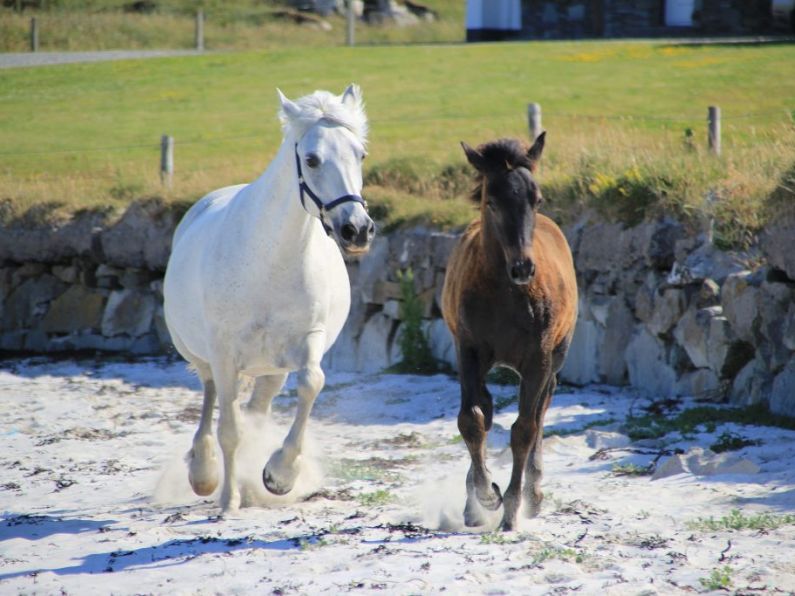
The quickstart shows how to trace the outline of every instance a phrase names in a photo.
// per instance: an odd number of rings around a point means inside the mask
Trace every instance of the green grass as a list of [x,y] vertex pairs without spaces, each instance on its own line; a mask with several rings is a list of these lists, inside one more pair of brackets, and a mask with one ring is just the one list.
[[655,439],[662,437],[670,433],[678,432],[684,435],[690,435],[700,429],[713,433],[719,424],[730,423],[764,426],[771,426],[795,430],[795,419],[770,413],[763,404],[743,408],[723,407],[719,408],[706,406],[687,409],[675,415],[654,414],[628,418],[623,429],[632,440]]
[[[765,222],[768,198],[776,196],[776,205],[791,205],[795,146],[795,78],[781,76],[795,60],[795,45],[681,47],[649,42],[562,42],[378,47],[292,47],[188,57],[0,71],[0,194],[7,216],[18,216],[37,204],[54,203],[39,211],[73,211],[85,207],[122,208],[133,198],[159,196],[168,201],[192,202],[213,188],[253,179],[264,169],[280,143],[275,87],[281,87],[291,98],[322,87],[340,92],[351,80],[362,85],[371,123],[370,156],[365,164],[366,196],[386,227],[426,222],[449,228],[464,224],[477,213],[464,197],[469,184],[459,141],[478,143],[500,136],[526,136],[526,103],[536,101],[543,106],[547,145],[539,176],[546,201],[542,209],[561,219],[574,218],[590,205],[611,217],[630,222],[664,212],[699,218],[709,210],[716,216],[719,240],[727,245],[738,245]],[[706,154],[706,107],[718,103],[723,110],[723,158]],[[175,135],[175,179],[171,190],[162,189],[158,175],[160,135]],[[708,209],[703,197],[713,189],[721,199]],[[685,143],[684,128],[694,129],[694,148]]]
[[614,464],[611,469],[611,473],[616,476],[645,476],[650,475],[653,471],[652,467],[648,466],[642,466],[630,463],[628,464]]
[[785,526],[795,525],[795,514],[778,514],[764,513],[749,515],[744,514],[738,509],[734,509],[727,515],[717,519],[712,517],[706,518],[699,518],[686,524],[691,530],[708,531],[737,530],[773,530]]
[[727,565],[724,567],[713,569],[710,575],[705,578],[700,578],[699,582],[704,589],[713,591],[716,590],[726,590],[733,585],[732,575],[733,569]]
[[395,497],[387,489],[380,489],[373,492],[358,494],[358,501],[364,506],[378,506],[387,504],[394,501]]

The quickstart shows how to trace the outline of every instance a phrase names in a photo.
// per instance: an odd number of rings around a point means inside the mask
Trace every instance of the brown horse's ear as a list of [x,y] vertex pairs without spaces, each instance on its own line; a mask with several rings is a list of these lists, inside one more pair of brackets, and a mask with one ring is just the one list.
[[531,171],[536,171],[537,163],[540,159],[544,148],[546,131],[543,131],[536,139],[534,143],[527,153],[527,157],[531,164]]
[[470,146],[465,142],[461,141],[461,145],[470,164],[477,170],[483,174],[485,170],[485,161],[482,155],[475,149]]

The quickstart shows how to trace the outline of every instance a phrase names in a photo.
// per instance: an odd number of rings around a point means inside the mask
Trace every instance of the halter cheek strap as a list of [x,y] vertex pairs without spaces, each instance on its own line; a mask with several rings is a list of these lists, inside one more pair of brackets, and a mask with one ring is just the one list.
[[299,186],[299,194],[302,206],[309,214],[304,197],[308,196],[315,205],[318,210],[320,221],[326,233],[330,235],[332,231],[331,226],[325,221],[325,214],[336,207],[347,202],[355,202],[360,204],[366,209],[367,205],[365,201],[360,195],[350,194],[341,196],[325,204],[320,197],[309,187],[303,176],[300,156],[299,156],[296,142],[295,147],[295,154],[297,171]]

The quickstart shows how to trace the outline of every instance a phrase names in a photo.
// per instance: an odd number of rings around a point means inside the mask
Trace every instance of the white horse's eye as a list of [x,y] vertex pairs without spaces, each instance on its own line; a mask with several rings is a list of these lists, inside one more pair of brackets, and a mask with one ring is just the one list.
[[307,166],[311,168],[315,168],[320,165],[320,161],[319,157],[315,154],[308,154],[306,157],[306,162]]
[[361,161],[364,161],[366,159],[368,154],[366,153],[362,153],[361,157]]

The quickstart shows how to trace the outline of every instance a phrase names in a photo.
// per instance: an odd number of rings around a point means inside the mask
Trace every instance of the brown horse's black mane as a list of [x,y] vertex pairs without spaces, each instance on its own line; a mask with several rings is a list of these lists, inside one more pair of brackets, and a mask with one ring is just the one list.
[[[527,153],[528,147],[517,139],[509,138],[504,138],[480,145],[476,149],[482,157],[487,171],[496,173],[521,167],[532,170],[532,164]],[[476,185],[471,192],[470,199],[477,203],[481,202],[484,173],[478,172],[475,178]]]

